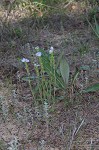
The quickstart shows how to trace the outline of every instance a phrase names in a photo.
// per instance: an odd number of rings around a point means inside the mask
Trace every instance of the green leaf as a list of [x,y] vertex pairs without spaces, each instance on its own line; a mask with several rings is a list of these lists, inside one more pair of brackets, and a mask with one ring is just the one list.
[[79,68],[82,70],[86,70],[84,71],[90,70],[90,66],[88,65],[83,65]]
[[59,56],[56,57],[58,57],[57,60],[56,68],[58,68],[60,64],[60,60],[61,60],[64,54],[63,50]]
[[73,85],[79,74],[80,73],[78,68],[76,68],[76,70],[72,79],[71,85],[72,84]]
[[[42,79],[42,76],[39,76],[39,77],[35,75],[36,76],[24,77],[21,79],[24,81],[37,80],[35,79],[40,80]],[[48,75],[44,75],[44,77],[48,78]]]
[[[99,35],[97,31],[98,27],[97,29],[93,27],[91,23],[90,23],[88,19],[87,20],[90,26],[98,38],[99,38]],[[99,24],[97,23],[94,24],[98,24],[96,26]],[[97,21],[96,20],[96,22],[97,22]]]
[[99,90],[99,83],[97,83],[89,87],[84,90],[83,89],[83,93],[94,92]]
[[99,26],[95,16],[94,17],[96,29],[97,34],[99,35]]
[[61,61],[60,59],[60,72],[63,79],[66,84],[68,84],[69,76],[69,71],[70,73],[69,69],[69,65],[65,58],[62,57]]
[[39,77],[35,76],[31,76],[29,77],[23,77],[22,80],[25,81],[35,80]]

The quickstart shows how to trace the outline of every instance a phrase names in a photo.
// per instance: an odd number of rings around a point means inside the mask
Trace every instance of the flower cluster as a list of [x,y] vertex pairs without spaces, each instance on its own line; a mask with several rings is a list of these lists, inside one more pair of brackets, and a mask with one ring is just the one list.
[[49,52],[49,54],[52,54],[54,50],[54,49],[51,45]]
[[41,52],[37,52],[36,55],[37,57],[41,57],[42,53]]
[[35,63],[34,65],[35,67],[39,67],[40,65]]
[[22,58],[21,62],[22,61],[23,62],[27,62],[28,64],[29,60],[30,59]]
[[[51,45],[49,52],[49,54],[52,54],[54,50],[54,49]],[[42,53],[40,51],[36,53],[37,58],[38,57],[41,57]],[[38,47],[35,49],[40,49]]]

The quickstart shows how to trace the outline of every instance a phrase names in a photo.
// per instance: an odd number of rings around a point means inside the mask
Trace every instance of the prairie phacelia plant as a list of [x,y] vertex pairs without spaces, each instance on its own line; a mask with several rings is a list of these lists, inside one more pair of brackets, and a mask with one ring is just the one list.
[[[45,50],[38,47],[35,48],[36,52],[32,60],[28,60],[27,58],[23,58],[22,61],[25,65],[25,68],[27,72],[27,76],[26,76],[22,78],[23,80],[28,82],[36,106],[39,104],[37,103],[42,103],[42,106],[46,100],[49,104],[57,102],[55,101],[62,96],[63,98],[64,99],[69,96],[69,100],[72,97],[73,89],[75,85],[76,79],[77,79],[80,72],[77,68],[71,78],[70,77],[70,68],[68,63],[66,59],[64,54],[60,54],[62,55],[56,58],[55,55],[54,48],[52,47],[48,50],[50,51],[45,51]],[[34,67],[34,69],[33,76],[30,72],[28,63],[31,63]],[[35,85],[32,83],[35,82]],[[83,91],[83,90],[84,89],[80,90]],[[34,59],[34,63],[33,61]],[[57,63],[58,61],[58,65]],[[61,94],[62,92],[62,95]]]
[[[48,103],[54,103],[56,100],[57,95],[58,97],[59,91],[64,91],[65,95],[67,94],[65,92],[69,85],[69,71],[70,73],[69,65],[64,55],[64,54],[60,56],[62,57],[56,58],[55,55],[54,48],[51,46],[47,53],[44,49],[41,49],[38,47],[35,48],[36,52],[32,61],[35,60],[35,62],[31,62],[31,60],[26,59],[28,58],[24,58],[23,57],[22,62],[25,63],[25,67],[28,76],[24,77],[23,76],[23,80],[28,81],[30,89],[32,93],[34,99],[36,103],[36,104],[40,102],[43,104],[45,103],[43,102],[47,100]],[[32,75],[30,74],[29,67],[28,63],[29,63],[33,64],[34,68],[34,74]],[[36,83],[37,84],[33,87],[32,81],[35,81]],[[58,64],[58,66],[56,62],[60,62]]]

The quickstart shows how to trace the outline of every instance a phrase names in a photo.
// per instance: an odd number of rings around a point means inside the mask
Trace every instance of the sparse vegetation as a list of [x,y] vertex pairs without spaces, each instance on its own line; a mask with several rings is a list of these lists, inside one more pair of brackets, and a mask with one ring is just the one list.
[[98,150],[99,145],[98,126],[98,122],[99,118],[98,115],[99,99],[98,101],[99,93],[99,6],[99,2],[96,0],[91,1],[91,0],[36,0],[6,0],[0,2],[0,150],[54,150],[89,150],[87,149]]

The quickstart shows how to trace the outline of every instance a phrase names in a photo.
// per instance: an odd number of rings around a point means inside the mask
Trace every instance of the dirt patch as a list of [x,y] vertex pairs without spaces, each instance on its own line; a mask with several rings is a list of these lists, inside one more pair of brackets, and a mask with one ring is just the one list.
[[[52,45],[55,50],[55,56],[58,57],[63,51],[69,63],[70,67],[70,74],[74,73],[75,67],[88,66],[92,69],[86,73],[88,79],[88,83],[86,80],[82,80],[83,72],[81,72],[79,79],[77,84],[76,91],[80,89],[83,83],[85,87],[93,83],[98,83],[99,74],[99,60],[98,62],[99,54],[99,44],[98,40],[95,36],[91,30],[90,26],[86,22],[84,17],[82,20],[82,15],[84,15],[84,8],[80,11],[80,6],[76,3],[69,7],[70,14],[66,15],[55,14],[44,18],[38,21],[31,18],[26,18],[21,21],[21,15],[18,19],[19,13],[14,14],[12,21],[7,27],[5,22],[1,29],[0,56],[0,120],[0,143],[4,143],[6,150],[9,146],[9,142],[17,138],[20,150],[34,150],[38,149],[51,150],[61,150],[65,149],[80,150],[89,150],[94,148],[94,150],[98,150],[99,144],[99,132],[98,134],[99,126],[99,101],[98,103],[99,96],[98,92],[94,93],[79,95],[79,96],[75,93],[74,93],[72,97],[72,101],[68,100],[68,96],[61,100],[57,100],[58,102],[56,104],[48,106],[48,116],[47,121],[44,115],[44,109],[42,105],[38,105],[37,107],[33,105],[33,98],[30,91],[28,84],[20,79],[27,74],[24,66],[21,62],[20,59],[24,57],[29,59],[32,63],[31,54],[34,55],[36,46],[44,48],[47,52]],[[33,72],[33,65],[30,65],[30,71]],[[11,20],[11,15],[8,19]],[[13,18],[17,15],[16,19]],[[80,15],[76,15],[79,13],[80,12]]]

